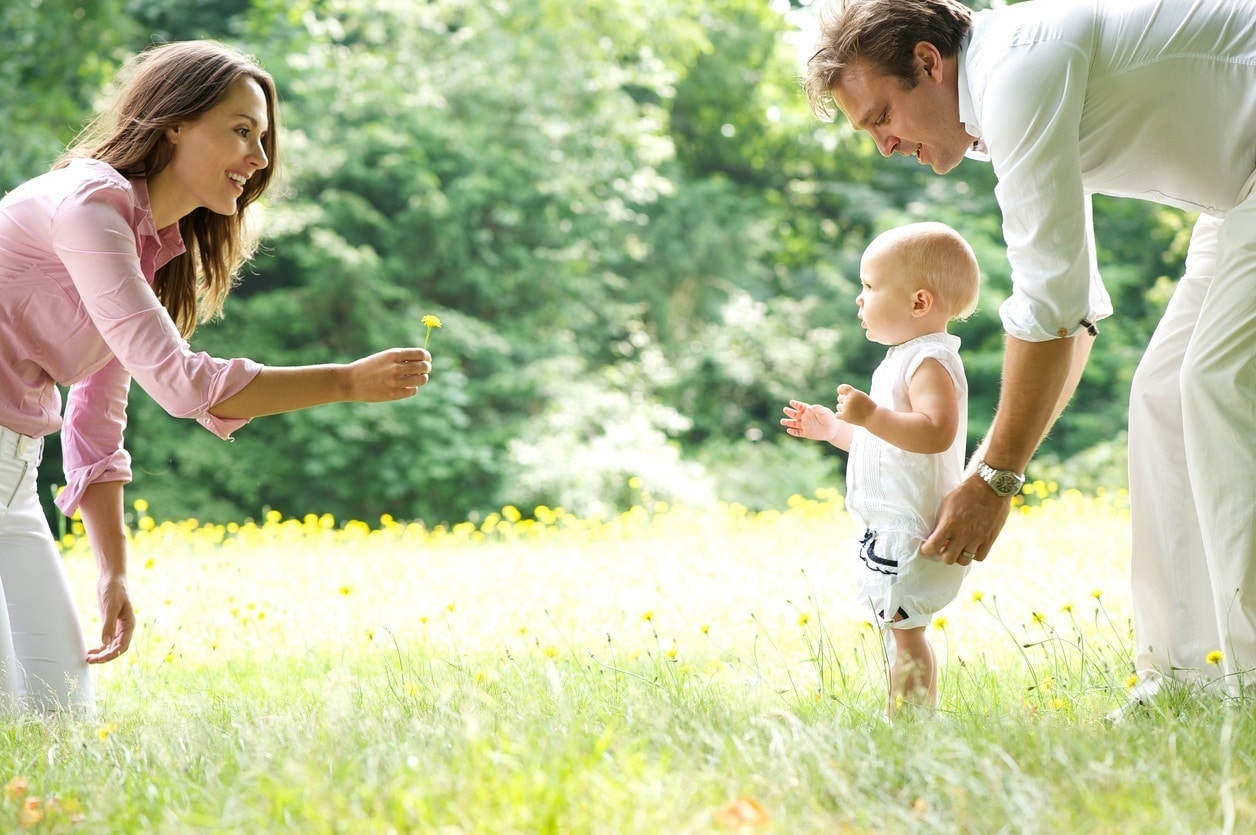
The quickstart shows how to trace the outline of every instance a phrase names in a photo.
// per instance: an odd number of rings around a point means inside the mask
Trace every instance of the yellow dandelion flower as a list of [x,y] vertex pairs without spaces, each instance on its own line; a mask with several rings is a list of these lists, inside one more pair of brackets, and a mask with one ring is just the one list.
[[1092,591],[1090,596],[1097,600],[1101,599],[1103,593],[1102,590],[1097,589]]
[[701,633],[705,635],[709,635],[710,628],[709,624],[702,624],[699,628]]
[[559,655],[559,650],[553,645],[546,645],[542,651],[545,657],[552,659],[556,659]]
[[1219,650],[1210,651],[1206,657],[1207,663],[1214,666],[1219,665],[1224,658],[1224,653]]
[[678,656],[678,649],[672,648],[666,651],[666,656],[668,659],[675,660]]
[[979,603],[983,600],[984,596],[984,592],[979,590],[972,593],[972,600]]
[[112,723],[110,723],[100,727],[96,730],[96,734],[101,741],[105,741],[116,730],[116,726]]
[[352,590],[350,586],[346,585],[339,587],[339,594],[343,596],[347,596],[351,594]]
[[653,610],[648,610],[642,614],[642,620],[648,622],[652,622],[654,618],[654,614]]
[[421,318],[421,323],[427,328],[426,332],[423,347],[427,347],[431,332],[435,328],[442,328],[442,321],[436,315],[428,314]]
[[1128,676],[1125,682],[1127,688],[1133,688],[1139,682],[1139,678],[1136,674],[1132,674]]
[[800,613],[797,621],[799,626],[805,626],[809,623],[810,617],[807,612]]
[[934,624],[937,629],[944,631],[948,623],[947,618],[943,617],[939,617],[935,619]]
[[1073,610],[1073,603],[1067,603],[1063,605],[1061,610],[1065,613],[1071,613]]
[[1032,616],[1034,623],[1040,625],[1045,623],[1046,619],[1044,615],[1037,612],[1033,612]]

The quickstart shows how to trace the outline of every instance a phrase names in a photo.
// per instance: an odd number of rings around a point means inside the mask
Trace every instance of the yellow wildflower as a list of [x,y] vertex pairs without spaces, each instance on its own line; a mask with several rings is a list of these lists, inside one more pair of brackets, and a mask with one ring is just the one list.
[[427,347],[431,332],[435,328],[442,328],[441,320],[436,315],[428,314],[421,317],[421,323],[427,328],[424,341],[423,348]]
[[943,617],[937,617],[934,622],[935,627],[940,630],[945,630],[948,623],[947,618]]
[[972,593],[972,600],[979,603],[983,600],[984,596],[984,592],[979,590]]
[[1214,666],[1219,665],[1224,658],[1224,653],[1219,650],[1210,651],[1206,657],[1207,663]]

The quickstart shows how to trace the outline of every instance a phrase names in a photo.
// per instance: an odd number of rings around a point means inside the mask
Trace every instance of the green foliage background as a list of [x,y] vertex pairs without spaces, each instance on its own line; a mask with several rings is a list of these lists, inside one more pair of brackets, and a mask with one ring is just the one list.
[[[434,312],[446,325],[432,336],[435,373],[416,399],[385,406],[337,405],[254,421],[230,445],[166,415],[136,388],[127,443],[136,463],[134,487],[158,516],[234,520],[267,508],[369,519],[384,513],[436,523],[478,517],[507,503],[561,505],[579,514],[609,511],[648,498],[695,502],[718,498],[762,509],[841,480],[841,454],[783,436],[776,421],[787,398],[828,401],[841,381],[864,386],[883,349],[866,341],[853,314],[859,253],[877,231],[911,219],[943,219],[969,237],[982,264],[985,282],[980,312],[961,326],[971,387],[969,443],[981,438],[996,403],[1002,336],[996,310],[1010,286],[990,168],[970,161],[943,179],[907,160],[882,160],[866,136],[814,119],[798,86],[800,27],[812,12],[797,0],[520,0],[505,3],[452,0],[17,0],[0,10],[0,70],[13,94],[1,100],[0,189],[41,173],[80,127],[119,63],[151,41],[214,36],[254,53],[276,77],[282,97],[282,189],[266,206],[267,245],[230,301],[225,320],[199,330],[193,346],[223,356],[249,355],[269,365],[345,361],[385,347],[422,341],[421,315]],[[1119,314],[1107,323],[1078,396],[1040,455],[1034,474],[1082,487],[1121,485],[1128,380],[1181,267],[1190,217],[1149,204],[1098,200],[1099,259]],[[43,469],[46,484],[61,479],[55,445]]]

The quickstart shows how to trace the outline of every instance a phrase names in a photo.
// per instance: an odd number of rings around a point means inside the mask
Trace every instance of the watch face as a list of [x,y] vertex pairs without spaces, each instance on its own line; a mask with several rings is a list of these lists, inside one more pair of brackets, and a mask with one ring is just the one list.
[[989,482],[990,486],[1000,495],[1011,495],[1018,492],[1022,485],[1021,480],[1013,473],[1006,471],[996,471],[992,476]]

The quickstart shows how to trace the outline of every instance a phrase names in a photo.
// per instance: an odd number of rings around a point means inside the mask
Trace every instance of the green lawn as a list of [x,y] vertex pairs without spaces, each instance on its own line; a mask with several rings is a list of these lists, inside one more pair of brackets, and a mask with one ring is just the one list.
[[[604,525],[555,512],[524,522],[509,508],[481,525],[428,531],[384,521],[270,520],[259,526],[137,525],[130,574],[141,625],[130,653],[97,671],[100,715],[90,721],[32,719],[6,725],[0,747],[6,789],[0,829],[97,832],[594,833],[811,832],[1243,832],[1256,825],[1253,789],[1256,720],[1250,698],[1234,708],[1182,699],[1116,727],[1101,718],[1123,700],[1130,669],[1127,516],[1120,497],[1052,499],[1014,514],[996,551],[930,631],[942,661],[941,709],[935,718],[885,724],[881,644],[850,597],[853,530],[837,498],[826,496],[775,514],[642,508]],[[90,635],[94,568],[80,541],[68,547],[67,561]]]

